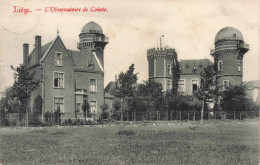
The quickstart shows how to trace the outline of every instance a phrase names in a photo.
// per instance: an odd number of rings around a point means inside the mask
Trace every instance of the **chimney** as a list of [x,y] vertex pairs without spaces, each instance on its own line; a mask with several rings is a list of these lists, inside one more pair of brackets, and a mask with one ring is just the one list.
[[35,58],[35,62],[36,64],[39,63],[39,62],[41,58],[41,36],[37,35],[35,38],[35,49],[36,53],[35,56],[36,54]]
[[29,44],[25,43],[23,45],[23,65],[26,66],[27,66],[28,62],[29,50]]

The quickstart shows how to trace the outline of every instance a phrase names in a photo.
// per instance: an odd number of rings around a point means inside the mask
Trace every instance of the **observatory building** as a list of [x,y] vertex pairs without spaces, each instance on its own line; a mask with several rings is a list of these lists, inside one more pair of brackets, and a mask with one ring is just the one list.
[[23,44],[23,65],[27,67],[29,72],[35,72],[35,78],[40,80],[41,82],[40,86],[32,93],[30,104],[32,108],[36,104],[35,99],[37,97],[42,99],[42,110],[43,114],[46,112],[54,112],[59,109],[61,112],[61,118],[84,118],[82,108],[82,104],[88,103],[90,107],[90,112],[94,118],[98,118],[101,113],[100,107],[104,102],[104,50],[107,43],[108,45],[108,38],[103,33],[101,26],[94,22],[90,22],[83,26],[79,35],[78,50],[68,50],[63,43],[59,35],[52,41],[42,46],[41,36],[35,36],[35,47],[29,55],[29,44]]
[[[232,27],[225,27],[218,32],[215,38],[215,49],[211,50],[211,54],[214,58],[214,64],[208,59],[196,59],[180,60],[179,64],[180,66],[180,71],[179,92],[184,94],[191,95],[199,88],[200,84],[200,74],[203,73],[205,68],[211,65],[214,65],[215,70],[217,73],[216,80],[219,91],[225,90],[230,84],[234,85],[238,85],[242,83],[243,71],[243,59],[244,55],[249,49],[249,45],[244,42],[243,36],[241,32],[237,29]],[[163,48],[154,48],[147,50],[148,68],[149,79],[153,79],[157,82],[162,83],[163,89],[164,92],[172,89],[172,67],[174,56],[177,56],[175,49],[169,48]]]
[[217,79],[216,77],[217,84],[218,88],[219,86],[219,91],[223,91],[227,87],[230,85],[238,85],[242,83],[243,71],[243,59],[244,55],[249,49],[249,45],[244,42],[243,36],[241,32],[237,29],[232,27],[225,27],[218,32],[215,38],[215,49],[211,50],[211,54],[214,58],[214,62],[216,73],[217,71]]

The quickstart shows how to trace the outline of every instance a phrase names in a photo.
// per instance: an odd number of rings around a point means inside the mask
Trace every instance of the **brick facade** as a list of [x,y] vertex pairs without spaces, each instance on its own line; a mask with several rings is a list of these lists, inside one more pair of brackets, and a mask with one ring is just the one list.
[[101,27],[97,24],[93,22],[90,22],[83,27],[79,36],[80,38],[78,45],[79,51],[75,50],[67,50],[59,35],[52,41],[42,46],[41,45],[41,36],[35,36],[35,48],[30,55],[28,53],[29,45],[24,43],[24,65],[27,66],[29,72],[35,72],[35,78],[41,81],[40,86],[32,93],[30,105],[33,107],[35,97],[41,96],[43,101],[42,109],[43,113],[48,112],[55,112],[59,108],[62,114],[61,118],[83,118],[82,105],[84,100],[89,102],[90,107],[93,118],[99,118],[101,111],[100,107],[104,102],[104,67],[103,54],[105,46],[108,42],[108,38],[104,35]]

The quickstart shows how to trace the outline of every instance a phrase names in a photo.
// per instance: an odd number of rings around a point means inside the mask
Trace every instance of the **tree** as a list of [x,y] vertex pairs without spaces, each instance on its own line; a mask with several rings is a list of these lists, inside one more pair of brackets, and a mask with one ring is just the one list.
[[42,114],[42,105],[43,101],[41,96],[39,95],[35,97],[33,107],[32,122],[32,124],[39,124],[40,120],[39,122],[39,115]]
[[35,76],[35,72],[30,73],[25,66],[21,65],[16,68],[15,69],[12,65],[11,68],[16,72],[14,73],[15,81],[11,90],[11,97],[14,101],[16,98],[19,102],[19,106],[18,111],[23,113],[26,112],[27,114],[27,127],[28,125],[28,115],[29,103],[31,94],[39,85],[40,81],[35,79],[34,74]]
[[162,87],[161,83],[158,83],[153,80],[147,80],[149,81],[145,81],[144,84],[140,84],[138,90],[138,95],[140,99],[144,100],[144,102],[146,105],[146,112],[148,112],[150,117],[148,118],[152,119],[152,113],[156,111],[154,110],[161,110],[162,108],[162,104],[164,99],[164,95],[162,91]]
[[190,116],[192,111],[193,115],[193,119],[195,120],[195,114],[201,107],[201,103],[196,97],[188,95],[184,95],[177,93],[176,94],[169,92],[167,92],[165,96],[165,100],[168,104],[169,108],[170,115],[171,114],[171,119],[173,119],[176,117],[172,116],[172,115],[177,114],[177,116],[180,115],[176,118],[181,120],[183,119],[187,119],[188,117],[188,121],[190,119],[189,114]]
[[102,110],[101,119],[107,119],[109,116],[109,114],[106,110],[108,109],[108,105],[104,103],[104,105],[103,103],[100,107]]
[[177,53],[176,54],[175,52],[173,61],[172,74],[172,92],[173,94],[177,94],[178,92],[178,87],[180,76],[180,65],[179,65]]
[[123,103],[124,101],[129,99],[134,96],[135,90],[135,88],[133,84],[137,82],[138,77],[137,76],[138,73],[135,73],[134,75],[134,64],[132,64],[129,68],[126,73],[122,72],[121,71],[117,78],[117,76],[116,75],[115,88],[115,89],[111,91],[111,94],[118,98],[120,98],[121,102],[121,121],[123,121]]
[[89,117],[90,117],[90,108],[89,104],[87,100],[84,100],[83,105],[82,103],[82,108],[85,121],[86,123],[86,118]]
[[112,104],[112,108],[113,106],[112,111],[112,117],[117,120],[118,120],[119,112],[121,106],[121,102],[116,98],[115,98]]
[[234,121],[235,120],[237,112],[241,112],[247,110],[258,110],[258,108],[256,104],[250,99],[249,100],[246,96],[246,86],[242,84],[242,85],[231,86],[229,87],[224,91],[223,90],[220,106],[221,107],[223,111],[227,112],[227,114],[229,118],[234,117]]
[[60,126],[61,122],[61,115],[60,106],[58,106],[57,109],[58,110],[54,112],[54,120],[56,125],[59,124]]
[[8,89],[7,87],[3,93],[1,100],[0,108],[1,110],[1,114],[4,110],[5,111],[4,114],[7,113],[18,113],[19,111],[19,100],[15,97],[13,97],[13,91],[12,87],[8,87]]
[[204,73],[202,73],[200,74],[201,80],[201,84],[197,91],[194,94],[198,99],[202,101],[201,116],[201,123],[203,123],[204,110],[205,104],[206,102],[211,100],[212,101],[215,96],[216,98],[216,91],[215,77],[216,73],[214,70],[214,66],[211,65],[205,68],[204,69]]
[[15,71],[14,76],[15,78],[16,76],[16,80],[13,85],[12,88],[13,91],[12,96],[14,98],[16,97],[19,101],[20,103],[21,111],[25,112],[28,109],[29,105],[29,101],[31,94],[39,85],[40,81],[34,78],[35,72],[29,73],[26,68],[25,66],[21,65],[19,67],[15,68],[12,66],[10,67]]

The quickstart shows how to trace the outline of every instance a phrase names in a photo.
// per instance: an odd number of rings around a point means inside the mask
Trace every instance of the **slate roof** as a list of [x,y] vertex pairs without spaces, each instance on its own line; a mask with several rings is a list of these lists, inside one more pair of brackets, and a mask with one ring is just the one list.
[[105,88],[104,91],[108,93],[111,93],[109,92],[115,88],[115,82],[112,81],[111,80]]
[[254,81],[249,81],[244,84],[245,85],[247,89],[251,89],[258,88],[260,87],[260,80],[252,80]]
[[[203,74],[204,72],[204,68],[206,68],[206,67],[214,64],[208,59],[196,59],[192,60],[181,60],[179,64],[180,64],[181,70],[181,74],[198,74],[202,72]],[[196,72],[194,72],[194,69],[196,69]]]
[[[106,87],[105,86],[104,92],[110,93],[110,91],[112,91],[115,87],[115,82],[114,81],[110,81]],[[141,84],[139,83],[134,83],[133,86],[135,87],[137,87]]]
[[[28,58],[28,62],[29,66],[34,65],[35,64],[35,60],[34,59],[36,55],[36,54],[35,47],[31,53]],[[54,40],[53,40],[48,43],[42,46],[41,47],[41,57],[43,57],[48,50],[52,44]]]
[[68,48],[68,51],[71,56],[74,63],[75,65],[76,63],[76,66],[78,69],[77,65],[78,66],[85,61],[82,60],[82,57],[80,55],[80,51],[73,50],[69,50]]

